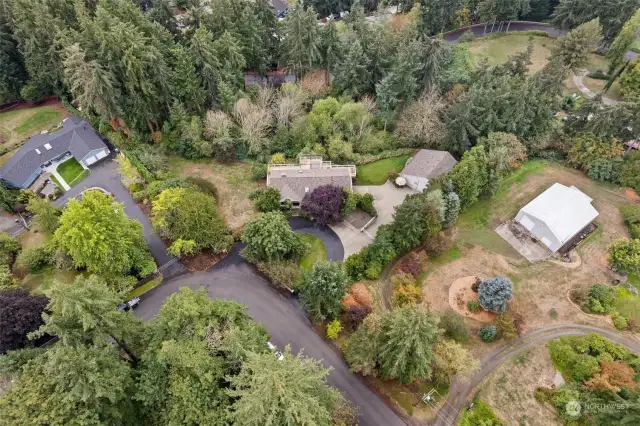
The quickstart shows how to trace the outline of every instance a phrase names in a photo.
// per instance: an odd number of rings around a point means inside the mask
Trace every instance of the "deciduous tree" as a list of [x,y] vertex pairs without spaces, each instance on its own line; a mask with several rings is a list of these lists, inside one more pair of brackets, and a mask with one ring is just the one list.
[[434,376],[436,380],[442,383],[447,383],[451,381],[454,375],[458,378],[464,378],[469,376],[479,368],[479,361],[473,358],[469,352],[460,344],[451,340],[445,339],[438,342],[433,348],[434,358]]
[[342,188],[332,185],[324,185],[316,188],[305,196],[301,204],[301,208],[315,220],[319,224],[324,225],[340,221],[341,217],[341,210],[344,203],[345,194]]
[[152,224],[161,236],[172,241],[194,241],[193,250],[196,254],[204,249],[210,249],[215,253],[227,252],[233,243],[233,238],[222,217],[218,212],[215,198],[196,190],[184,188],[171,188],[163,191],[153,202],[151,216]]
[[30,198],[27,206],[27,210],[34,215],[33,221],[36,228],[42,232],[53,233],[58,227],[60,215],[62,211],[59,208],[45,200],[37,197]]
[[0,354],[23,347],[30,342],[27,337],[28,333],[35,331],[43,323],[42,319],[42,315],[49,300],[43,295],[31,295],[26,289],[12,288],[0,288],[0,326]]
[[621,239],[612,243],[609,249],[609,253],[611,266],[615,271],[631,273],[640,271],[640,239]]
[[54,235],[55,242],[73,258],[76,267],[85,267],[91,272],[103,275],[118,275],[132,273],[136,273],[142,276],[147,275],[155,270],[155,262],[148,251],[142,230],[142,226],[139,222],[129,219],[124,212],[123,205],[115,202],[111,196],[98,191],[89,191],[84,193],[81,201],[71,199],[60,218],[60,225]]
[[445,126],[442,120],[442,115],[446,106],[445,102],[436,91],[430,91],[422,94],[420,98],[414,102],[407,105],[407,107],[400,112],[396,126],[396,134],[403,140],[403,145],[411,147],[430,148],[436,148],[440,146],[445,136]]

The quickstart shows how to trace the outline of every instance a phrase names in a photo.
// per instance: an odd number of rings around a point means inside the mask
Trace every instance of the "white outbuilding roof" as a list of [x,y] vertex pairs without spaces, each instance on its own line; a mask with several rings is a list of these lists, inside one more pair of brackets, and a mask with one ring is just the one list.
[[547,227],[560,242],[564,243],[574,236],[595,219],[599,214],[591,204],[592,199],[574,186],[569,187],[556,183],[545,191],[521,209],[521,211],[544,222]]

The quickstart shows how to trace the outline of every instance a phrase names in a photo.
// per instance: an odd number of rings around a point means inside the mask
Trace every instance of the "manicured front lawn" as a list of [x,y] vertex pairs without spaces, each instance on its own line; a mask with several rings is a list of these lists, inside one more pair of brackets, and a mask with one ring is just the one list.
[[357,167],[356,185],[383,185],[387,180],[389,172],[393,171],[400,172],[404,167],[407,161],[410,157],[408,154],[403,156],[395,157],[381,160]]
[[316,262],[327,259],[327,254],[326,249],[322,241],[318,238],[312,235],[306,234],[300,234],[300,236],[303,242],[307,243],[310,246],[309,251],[300,261],[300,267],[307,270],[310,270]]
[[72,158],[58,165],[56,171],[60,174],[67,184],[71,185],[72,182],[82,174],[85,170],[75,158]]

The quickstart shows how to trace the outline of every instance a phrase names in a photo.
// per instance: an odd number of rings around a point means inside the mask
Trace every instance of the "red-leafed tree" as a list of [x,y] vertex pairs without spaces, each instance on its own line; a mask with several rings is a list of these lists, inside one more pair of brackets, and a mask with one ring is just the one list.
[[337,222],[341,217],[340,213],[344,202],[345,194],[342,188],[331,185],[325,185],[318,187],[304,197],[301,207],[308,214],[318,223],[324,225]]
[[47,297],[43,295],[32,295],[27,290],[15,288],[0,290],[0,353],[4,353],[10,350],[18,349],[23,347],[29,342],[27,334],[39,328],[43,323],[42,314],[48,303]]

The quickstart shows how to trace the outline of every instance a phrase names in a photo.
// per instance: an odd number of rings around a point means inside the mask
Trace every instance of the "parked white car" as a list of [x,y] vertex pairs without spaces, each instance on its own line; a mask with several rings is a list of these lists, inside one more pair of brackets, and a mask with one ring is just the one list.
[[278,359],[280,361],[284,360],[284,358],[283,354],[279,351],[278,351],[276,346],[270,342],[268,340],[267,345],[269,349],[269,350],[273,352],[277,360]]

